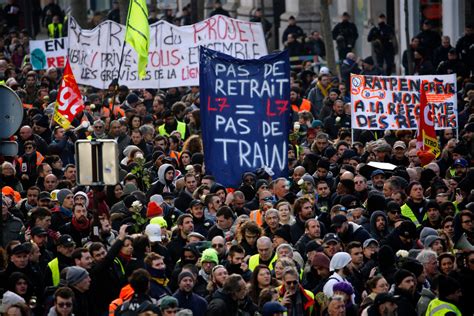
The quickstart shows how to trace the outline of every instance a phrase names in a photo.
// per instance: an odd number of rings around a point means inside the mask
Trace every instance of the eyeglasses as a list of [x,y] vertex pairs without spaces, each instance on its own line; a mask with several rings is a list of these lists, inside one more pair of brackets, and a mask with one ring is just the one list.
[[71,302],[68,302],[64,303],[57,303],[57,307],[58,306],[61,308],[71,308],[73,304]]
[[212,248],[223,248],[224,246],[224,244],[214,244],[213,243]]

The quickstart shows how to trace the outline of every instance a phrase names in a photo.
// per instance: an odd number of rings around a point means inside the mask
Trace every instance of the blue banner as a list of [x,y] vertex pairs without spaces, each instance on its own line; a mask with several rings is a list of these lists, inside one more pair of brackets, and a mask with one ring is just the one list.
[[288,136],[290,128],[290,118],[291,108],[289,100],[290,94],[290,70],[289,57],[286,51],[265,56],[257,60],[242,60],[208,49],[201,47],[200,54],[200,94],[202,135],[204,145],[206,173],[214,176],[218,182],[227,187],[235,187],[240,184],[242,173],[266,166],[274,172],[274,178],[288,176]]

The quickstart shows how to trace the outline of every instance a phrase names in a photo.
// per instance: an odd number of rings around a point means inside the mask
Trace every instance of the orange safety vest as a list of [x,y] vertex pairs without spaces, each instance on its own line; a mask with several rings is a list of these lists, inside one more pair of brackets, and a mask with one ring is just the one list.
[[134,291],[130,284],[129,284],[122,288],[118,298],[112,301],[109,305],[109,316],[111,316],[115,315],[115,312],[117,308],[132,297],[134,293]]
[[261,227],[263,224],[263,216],[262,212],[258,209],[258,210],[251,211],[250,216],[249,216],[251,221],[253,221],[257,223],[257,225]]
[[303,98],[302,101],[301,105],[299,107],[295,104],[292,104],[292,110],[295,112],[299,112],[306,111],[310,112],[311,110],[311,102],[308,100]]
[[[36,152],[36,166],[38,166],[43,162],[44,158],[44,156],[42,156],[37,150]],[[21,157],[18,158],[18,163],[20,167],[20,169],[23,163],[23,158]]]

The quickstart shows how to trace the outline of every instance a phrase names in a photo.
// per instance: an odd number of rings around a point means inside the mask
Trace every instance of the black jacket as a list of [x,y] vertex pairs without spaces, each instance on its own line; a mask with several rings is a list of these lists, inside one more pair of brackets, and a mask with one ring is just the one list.
[[208,305],[207,310],[206,316],[235,316],[239,315],[238,306],[237,302],[232,299],[230,295],[226,294],[219,288],[212,296],[211,300]]
[[91,280],[90,292],[94,308],[93,315],[101,315],[108,310],[110,302],[118,297],[120,292],[120,278],[115,272],[113,267],[115,258],[123,245],[123,241],[117,238],[109,251],[103,261],[96,263],[93,266],[90,272]]

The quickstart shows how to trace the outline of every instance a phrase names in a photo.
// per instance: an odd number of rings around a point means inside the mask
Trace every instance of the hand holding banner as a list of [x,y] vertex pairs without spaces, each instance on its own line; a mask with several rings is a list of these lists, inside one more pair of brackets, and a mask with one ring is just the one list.
[[76,115],[84,109],[84,106],[80,91],[78,87],[73,73],[70,66],[69,61],[67,61],[66,66],[64,70],[63,78],[60,86],[58,91],[57,98],[55,105],[54,120],[61,126],[66,129],[69,127],[72,121]]

